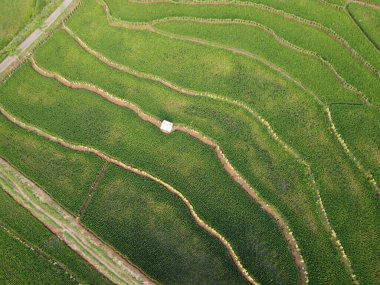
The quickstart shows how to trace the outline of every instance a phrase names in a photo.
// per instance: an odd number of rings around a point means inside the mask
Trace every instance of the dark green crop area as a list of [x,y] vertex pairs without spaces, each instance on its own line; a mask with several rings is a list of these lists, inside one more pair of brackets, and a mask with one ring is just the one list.
[[0,271],[0,282],[3,284],[24,284],[28,283],[33,284],[75,284],[60,268],[56,267],[51,263],[24,245],[19,241],[10,235],[0,227],[0,237],[1,241],[0,248],[0,252],[3,262]]
[[[36,53],[37,63],[48,70],[57,72],[69,80],[92,83],[109,92],[113,95],[139,105],[143,110],[161,119],[167,119],[190,126],[215,139],[236,168],[269,200],[286,216],[299,240],[300,244],[304,245],[305,258],[314,270],[309,273],[326,272],[325,274],[319,274],[321,282],[340,278],[344,280],[345,276],[343,272],[330,273],[324,264],[333,260],[339,266],[339,260],[335,254],[335,250],[329,240],[328,234],[323,230],[323,225],[320,221],[315,195],[308,183],[304,168],[295,159],[288,155],[268,136],[268,132],[258,123],[254,116],[248,114],[235,106],[206,98],[185,96],[148,80],[139,79],[112,69],[84,51],[64,31],[58,31],[46,45]],[[57,55],[56,60],[46,60],[53,50]],[[309,244],[310,239],[314,240],[313,246]],[[301,210],[304,216],[298,215]]]
[[231,261],[226,250],[221,244],[202,229],[198,227],[183,203],[165,188],[156,183],[126,171],[115,166],[111,166],[94,196],[92,201],[86,213],[82,219],[83,223],[123,254],[132,262],[151,276],[161,283],[170,284],[176,283],[235,284],[242,284],[246,283]]
[[22,171],[24,175],[33,179],[33,181],[47,191],[53,198],[64,206],[68,210],[75,215],[79,212],[79,210],[87,196],[97,173],[100,169],[102,165],[102,161],[93,156],[75,153],[64,148],[56,144],[48,143],[43,139],[37,136],[33,136],[22,129],[17,127],[1,117],[0,126],[2,137],[0,144],[0,156]]
[[[168,136],[161,133],[156,127],[144,122],[128,109],[115,106],[93,94],[83,91],[72,90],[51,79],[41,77],[27,63],[11,78],[0,92],[1,105],[18,118],[71,142],[93,147],[125,163],[149,172],[169,183],[189,199],[194,208],[205,221],[221,233],[232,245],[244,264],[253,271],[277,282],[285,280],[290,283],[297,278],[297,273],[285,240],[271,217],[264,213],[258,205],[227,175],[212,149],[186,134],[178,133]],[[18,77],[28,76],[29,80],[20,87]],[[36,100],[30,100],[27,95],[32,93]],[[7,96],[16,92],[17,96]],[[67,125],[73,126],[67,129]]]
[[[243,2],[161,1],[85,0],[64,23],[69,30],[59,26],[31,55],[41,70],[63,77],[67,85],[38,73],[27,59],[0,87],[0,107],[23,123],[32,126],[72,145],[91,148],[119,162],[145,172],[172,187],[187,199],[201,219],[228,241],[247,273],[261,284],[300,284],[301,271],[296,262],[299,257],[304,261],[308,284],[358,284],[380,285],[380,128],[380,19],[377,0],[365,1],[368,5],[335,0],[262,0]],[[12,123],[0,114],[0,156],[43,189],[82,224],[148,277],[160,284],[242,284],[247,282],[220,241],[198,225],[183,201],[159,183],[111,164],[100,174],[106,161],[88,152],[73,151]],[[50,274],[54,283],[108,284],[107,280],[5,193],[0,191],[0,224],[43,253],[33,252],[6,232],[0,234],[1,249],[8,258],[0,263],[0,267],[10,273],[9,285],[23,283],[33,270],[48,269],[34,283],[44,284],[44,278]],[[168,120],[176,126],[194,130],[217,145],[217,150],[193,136],[177,129],[168,135],[130,109],[126,103],[133,104],[140,112],[159,121]],[[286,230],[250,195],[256,195],[263,204],[275,210],[287,226]],[[76,83],[106,92],[109,100],[92,91],[65,86]],[[73,279],[51,263],[49,258],[63,264]],[[245,189],[236,182],[243,179],[252,189]],[[283,232],[291,232],[294,239],[289,243]],[[296,254],[289,248],[293,242],[299,250]],[[223,164],[227,161],[232,167],[228,173]],[[10,268],[13,260],[21,269]],[[34,2],[36,10],[43,1]]]

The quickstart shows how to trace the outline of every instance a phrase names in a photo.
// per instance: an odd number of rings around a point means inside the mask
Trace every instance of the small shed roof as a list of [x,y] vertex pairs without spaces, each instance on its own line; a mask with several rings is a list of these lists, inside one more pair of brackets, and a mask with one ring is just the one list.
[[171,133],[173,129],[173,123],[170,122],[166,120],[165,120],[163,121],[162,121],[160,129],[165,133]]

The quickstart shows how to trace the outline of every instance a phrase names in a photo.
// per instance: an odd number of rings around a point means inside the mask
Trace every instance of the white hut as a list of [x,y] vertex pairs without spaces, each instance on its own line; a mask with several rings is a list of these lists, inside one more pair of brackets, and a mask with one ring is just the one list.
[[167,133],[171,133],[173,130],[173,123],[172,123],[168,121],[164,120],[163,122],[162,120],[161,126],[160,128],[162,132]]

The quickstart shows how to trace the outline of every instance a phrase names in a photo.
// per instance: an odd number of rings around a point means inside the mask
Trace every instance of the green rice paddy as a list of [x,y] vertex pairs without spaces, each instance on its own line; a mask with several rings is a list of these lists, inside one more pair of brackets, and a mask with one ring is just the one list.
[[[91,91],[66,86],[57,80],[40,75],[27,60],[0,87],[0,107],[20,121],[73,145],[89,147],[123,164],[148,173],[181,193],[189,202],[198,216],[228,242],[244,269],[260,284],[379,284],[380,276],[380,191],[380,96],[379,9],[339,0],[319,1],[302,0],[280,1],[227,1],[219,4],[212,1],[133,2],[117,0],[85,0],[65,22],[66,28],[58,28],[32,55],[37,65],[45,71],[63,77],[67,85],[78,83],[107,93],[108,100]],[[105,161],[92,154],[72,150],[19,127],[0,115],[0,156],[43,189],[82,224],[153,281],[160,284],[241,284],[247,282],[222,243],[197,224],[187,205],[161,184],[111,164],[103,168]],[[20,284],[29,281],[40,284],[111,284],[108,280],[6,194],[0,190],[0,250],[7,260],[1,262],[0,283]],[[133,104],[139,111],[159,121],[168,120],[176,126],[194,130],[217,145],[217,150],[180,129],[166,135],[120,102]],[[278,213],[288,228],[283,230],[271,213],[263,209],[258,200]],[[18,13],[30,14],[31,9],[42,9],[41,0],[28,7]],[[245,190],[236,182],[243,178],[252,188]],[[11,38],[23,21],[17,21],[7,37]],[[288,241],[283,234],[290,231],[295,240]],[[231,165],[230,174],[223,165],[227,161]],[[299,269],[299,258],[306,264],[304,269]],[[298,252],[291,252],[290,244],[296,245]],[[33,252],[26,244],[39,249]],[[378,6],[378,1],[365,1]]]

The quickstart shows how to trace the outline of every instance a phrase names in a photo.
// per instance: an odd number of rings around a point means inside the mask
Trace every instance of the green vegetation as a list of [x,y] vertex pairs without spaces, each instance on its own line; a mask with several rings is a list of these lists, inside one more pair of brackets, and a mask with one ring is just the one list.
[[[378,91],[380,88],[380,83],[379,78],[372,73],[369,69],[359,62],[355,60],[347,49],[319,29],[309,27],[305,25],[286,18],[276,17],[271,13],[258,8],[252,7],[227,6],[219,5],[215,6],[178,5],[165,3],[161,4],[148,5],[131,3],[125,4],[125,2],[117,0],[107,0],[110,6],[111,12],[116,18],[120,18],[130,21],[150,21],[167,17],[175,16],[180,17],[184,16],[205,18],[253,20],[275,31],[275,33],[284,39],[300,47],[310,51],[316,52],[326,60],[331,63],[339,74],[345,78],[347,82],[351,84],[363,92],[374,102],[380,103],[380,97]],[[243,35],[234,33],[231,39],[235,39],[235,35],[246,36],[245,41],[240,42],[248,46],[251,42],[243,30]],[[205,32],[206,35],[213,37],[218,37],[218,34]],[[235,25],[229,28],[230,31],[236,29]],[[208,28],[203,26],[203,29],[213,29],[214,25]],[[197,31],[192,25],[190,31]],[[364,37],[361,42],[367,42]],[[377,53],[373,58],[379,57]],[[264,41],[263,45],[268,44]],[[222,37],[227,41],[226,37]],[[260,42],[255,43],[260,45]]]
[[[31,0],[26,1],[24,0],[4,0],[0,2],[0,10],[3,15],[0,20],[0,50],[4,48],[12,39],[25,25],[30,19],[37,11],[34,10],[36,9],[35,2],[37,1]],[[4,15],[7,15],[6,18]]]
[[3,15],[0,20],[0,62],[8,55],[16,52],[18,45],[22,43],[30,34],[42,24],[44,19],[46,19],[63,0],[5,0],[0,2],[0,10]]
[[[336,126],[339,132],[344,133],[344,137],[354,154],[359,158],[361,162],[368,166],[372,173],[374,174],[376,181],[380,181],[380,136],[379,138],[380,130],[380,113],[376,110],[365,108],[364,106],[342,105],[332,105],[332,112]],[[348,119],[346,118],[356,118],[354,119]]]
[[378,248],[378,243],[371,237],[379,235],[379,207],[370,190],[370,185],[362,174],[357,170],[335,138],[329,131],[329,124],[322,108],[311,96],[300,91],[290,82],[283,79],[276,74],[247,58],[217,49],[197,44],[175,40],[146,31],[129,30],[120,28],[112,28],[108,26],[102,9],[93,2],[89,1],[70,20],[68,24],[79,36],[93,48],[114,61],[122,63],[144,72],[157,74],[180,86],[196,90],[210,92],[246,102],[266,118],[283,139],[300,152],[310,164],[314,172],[331,224],[336,231],[353,265],[354,270],[362,282],[372,284],[378,279],[375,269],[380,263],[379,257],[374,254],[374,248]]
[[[41,77],[27,63],[13,75],[0,91],[0,104],[17,117],[38,127],[69,141],[94,147],[126,163],[149,172],[167,182],[188,198],[201,218],[229,241],[245,267],[260,281],[270,284],[291,284],[299,278],[287,244],[273,219],[263,212],[259,206],[228,176],[212,150],[195,139],[181,133],[175,133],[169,136],[163,134],[155,127],[143,122],[133,112],[110,104],[88,92],[71,90],[52,80]],[[26,77],[27,81],[19,80]],[[34,99],[30,100],[31,93]]]
[[21,129],[14,126],[2,118],[0,122],[0,132],[3,139],[0,142],[0,156],[16,167],[39,185],[51,195],[55,200],[59,202],[74,215],[78,213],[88,194],[97,173],[103,164],[101,160],[89,155],[74,153],[55,144],[48,144],[41,138],[37,136],[32,136]]
[[2,261],[0,269],[0,280],[1,284],[75,284],[63,270],[54,265],[34,251],[31,250],[0,227],[0,254],[2,258]]
[[352,3],[348,6],[348,10],[357,24],[363,31],[376,47],[376,48],[380,50],[380,32],[379,34],[380,26],[380,10],[378,10],[358,4]]
[[111,166],[100,186],[97,190],[87,211],[83,218],[83,223],[123,254],[137,266],[144,269],[147,274],[163,284],[185,283],[198,284],[239,284],[246,283],[230,259],[225,248],[215,239],[195,224],[187,209],[178,198],[169,193],[163,186],[159,186],[154,182],[125,171],[115,166]]
[[[75,280],[79,280],[82,284],[112,284],[103,277],[90,265],[69,248],[60,240],[56,237],[27,211],[11,198],[1,189],[0,190],[0,219],[0,223],[14,232],[23,240],[39,249],[47,255],[65,265],[71,275],[75,275]],[[10,243],[7,242],[10,238],[1,236],[1,244],[4,248],[8,247],[7,251],[8,258],[2,259],[1,265],[1,270],[8,271],[8,266],[14,266],[14,269],[9,269],[9,273],[16,268],[15,265],[29,267],[28,263],[23,264],[24,259],[9,264],[4,262],[14,259],[18,256],[19,246],[16,245],[9,248]],[[38,278],[38,274],[34,272],[22,274],[21,268],[18,277],[20,282],[15,282],[11,280],[6,280],[1,284],[23,284],[22,278]],[[46,261],[41,266],[39,274],[49,273],[52,265]],[[2,273],[0,278],[10,278],[11,276]],[[31,282],[37,284],[41,284],[44,280],[40,281],[36,280]],[[5,120],[1,116],[1,121]],[[25,257],[25,262],[29,261]],[[36,262],[42,263],[38,259]],[[1,233],[4,230],[0,229]]]
[[[330,269],[342,266],[336,254],[336,250],[333,246],[320,220],[315,194],[309,185],[308,179],[302,166],[285,152],[275,141],[268,136],[267,130],[258,123],[253,116],[234,106],[205,98],[185,96],[148,80],[139,79],[133,76],[112,69],[84,51],[64,31],[57,31],[48,43],[38,50],[35,56],[38,64],[46,69],[55,71],[72,81],[87,82],[94,84],[120,98],[125,99],[139,106],[145,111],[155,116],[161,120],[167,119],[190,126],[215,139],[236,168],[243,173],[245,178],[260,191],[263,196],[280,210],[287,219],[294,233],[302,248],[302,253],[309,267],[309,274],[313,279],[318,277],[318,282],[323,283],[334,279],[338,283],[343,284],[348,281],[344,269],[333,272]],[[53,52],[57,55],[53,58],[48,55]],[[300,210],[304,215],[299,215]],[[313,244],[309,242],[312,238]]]
[[[32,55],[39,67],[69,80],[65,84],[39,74],[27,61],[0,88],[0,106],[20,120],[72,144],[90,147],[125,164],[147,172],[172,186],[188,199],[198,216],[227,240],[250,275],[261,284],[296,284],[301,277],[296,258],[277,223],[236,181],[240,179],[227,173],[213,148],[179,129],[167,136],[123,104],[128,102],[158,121],[169,120],[177,127],[189,127],[216,143],[237,174],[249,184],[269,208],[274,208],[294,236],[301,258],[305,261],[309,284],[377,284],[380,279],[380,243],[380,193],[374,194],[374,184],[380,184],[380,79],[380,37],[380,14],[373,7],[337,0],[263,0],[225,3],[177,1],[133,2],[117,0],[85,0],[65,24],[70,30],[59,29]],[[74,216],[90,196],[81,222],[148,276],[162,284],[238,284],[246,282],[223,246],[195,222],[185,204],[159,184],[110,164],[102,180],[98,174],[105,161],[87,153],[75,152],[18,127],[0,116],[0,156],[41,187]],[[53,283],[110,284],[101,275],[6,194],[0,190],[0,230],[1,252],[7,259],[0,267],[9,268],[13,259],[17,265],[3,283],[23,283],[33,271],[49,268],[34,283],[45,284],[51,274]],[[0,21],[0,59],[15,48],[17,43],[60,1],[37,0],[2,4],[14,19]],[[7,33],[19,34],[5,49],[3,39]],[[107,100],[95,92],[79,90],[80,83],[103,94]],[[379,0],[368,0],[369,4],[379,4]],[[81,47],[80,40],[91,50]],[[69,89],[70,81],[77,84]]]

